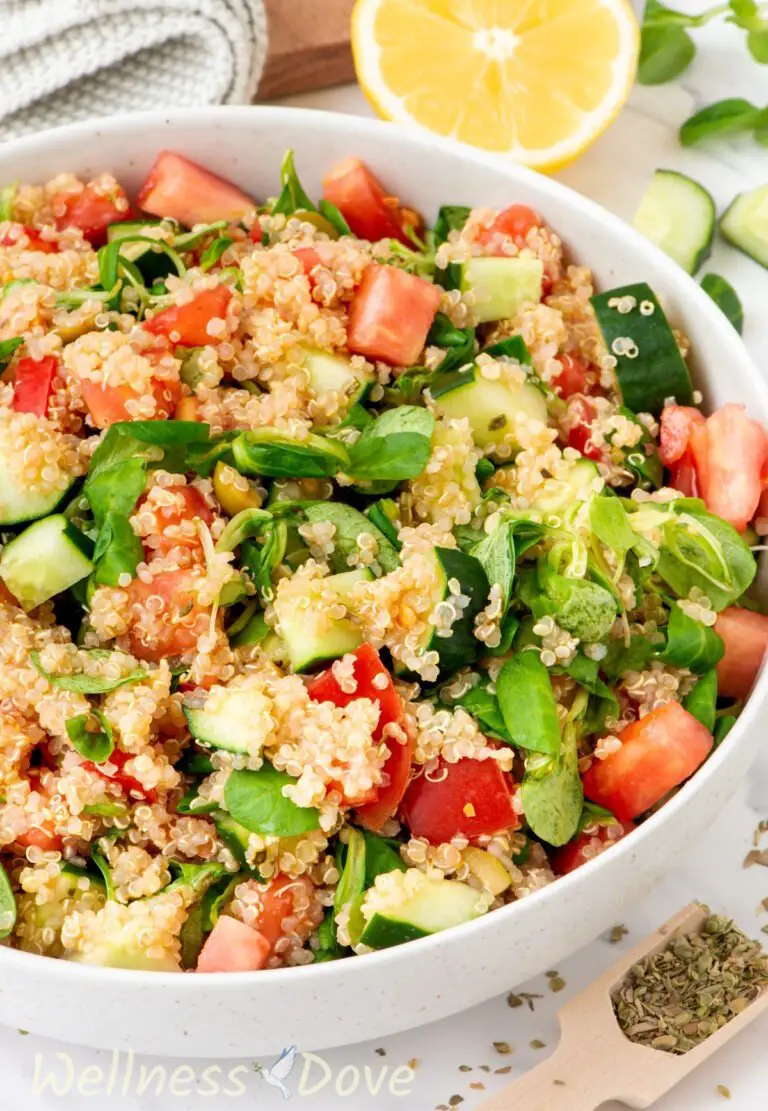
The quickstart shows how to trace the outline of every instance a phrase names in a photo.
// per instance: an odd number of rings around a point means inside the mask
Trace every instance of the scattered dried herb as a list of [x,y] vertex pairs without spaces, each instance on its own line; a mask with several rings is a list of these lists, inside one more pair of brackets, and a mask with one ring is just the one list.
[[716,1086],[716,1092],[721,1096],[726,1099],[731,1099],[732,1095],[730,1089],[726,1086],[720,1084]]
[[526,1003],[531,1011],[535,1011],[534,1001],[543,998],[542,994],[521,992],[519,993],[510,993],[507,997],[507,1003],[510,1008],[517,1008],[521,1007]]
[[512,1070],[512,1065],[500,1067],[494,1070],[494,1075],[505,1075],[509,1074]]
[[462,1072],[468,1072],[472,1071],[472,1067],[465,1064],[463,1064],[459,1066],[459,1071]]
[[612,928],[609,935],[609,941],[615,944],[621,942],[625,936],[627,936],[629,932],[628,928],[623,924],[618,924]]
[[542,1049],[546,1047],[546,1043],[538,1039],[533,1039],[530,1043],[530,1047],[535,1050]]
[[458,1094],[450,1097],[449,1102],[449,1107],[455,1107],[459,1105],[464,1102],[464,1097]]
[[704,922],[700,933],[678,937],[665,949],[634,966],[614,999],[614,1007],[621,1029],[631,1041],[678,1054],[684,1053],[701,1043],[747,1007],[768,983],[768,965],[762,946],[748,938],[726,917],[710,915]]
[[383,1048],[375,1048],[375,1053],[383,1058],[386,1054],[386,1050]]
[[549,977],[548,985],[551,993],[557,993],[565,989],[566,985],[566,981],[559,975]]
[[501,1055],[507,1055],[512,1054],[513,1050],[509,1043],[502,1041],[495,1041],[493,1044],[495,1051]]
[[768,867],[768,849],[761,850],[753,849],[744,857],[743,866],[746,869],[756,864],[764,867]]
[[481,1082],[473,1082],[469,1084],[469,1088],[472,1090],[485,1091],[485,1085]]

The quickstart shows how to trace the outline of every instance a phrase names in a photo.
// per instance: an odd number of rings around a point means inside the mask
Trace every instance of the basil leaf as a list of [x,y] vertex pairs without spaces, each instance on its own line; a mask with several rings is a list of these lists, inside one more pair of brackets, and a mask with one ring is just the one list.
[[236,886],[243,881],[244,877],[247,873],[240,872],[233,874],[228,874],[220,879],[214,881],[206,891],[201,902],[202,918],[202,925],[204,932],[208,933],[212,930],[219,918],[223,908],[233,893]]
[[127,516],[109,510],[106,515],[102,528],[98,536],[93,557],[95,568],[92,579],[96,583],[116,587],[120,585],[120,577],[127,573],[134,579],[138,564],[144,559],[144,550],[140,539],[135,534]]
[[317,809],[299,807],[283,794],[284,787],[294,784],[296,780],[266,763],[258,770],[233,770],[227,779],[224,790],[224,800],[227,809],[234,819],[248,830],[262,835],[283,836],[296,836],[319,828],[319,818]]
[[529,751],[555,755],[560,751],[560,727],[557,709],[549,672],[536,651],[525,651],[516,654],[505,663],[496,683],[496,695],[506,729],[514,744]]
[[725,648],[723,640],[714,630],[693,619],[681,609],[678,603],[671,607],[669,622],[667,626],[667,644],[658,656],[663,661],[676,667],[687,668],[695,673],[702,675],[715,667],[724,655]]
[[754,60],[760,64],[768,64],[768,25],[748,31],[747,42],[748,49]]
[[286,521],[275,521],[266,530],[264,542],[259,546],[250,542],[242,543],[241,556],[263,601],[268,601],[272,595],[272,572],[282,561],[286,551],[288,536]]
[[693,690],[683,698],[682,703],[683,707],[711,732],[715,730],[718,683],[716,671],[713,669],[704,673],[698,680]]
[[220,236],[214,240],[205,250],[202,254],[200,260],[200,267],[203,272],[207,271],[217,264],[227,249],[232,245],[233,241],[229,236]]
[[744,319],[743,308],[739,297],[732,285],[723,277],[714,273],[707,273],[701,280],[701,287],[719,307],[738,333],[742,335]]
[[15,897],[7,872],[0,861],[0,939],[7,937],[11,934],[15,926],[17,917],[17,909]]
[[289,216],[300,209],[311,212],[317,211],[316,207],[301,186],[295,167],[294,157],[294,151],[290,148],[284,156],[281,168],[281,178],[282,190],[276,202],[271,211],[272,215],[282,214]]
[[600,495],[593,498],[590,507],[590,529],[607,548],[622,555],[634,547],[638,539],[637,535],[631,528],[627,514],[620,500],[614,496]]
[[521,788],[521,797],[527,825],[538,838],[556,847],[566,844],[577,832],[582,813],[584,797],[578,764],[578,757],[575,732],[571,727],[564,731],[562,749],[557,756],[529,756],[526,760],[526,768]]
[[[34,651],[29,654],[32,662],[36,669],[54,688],[63,690],[72,691],[86,695],[106,693],[116,689],[121,686],[146,679],[148,673],[142,669],[137,669],[128,675],[118,679],[86,675],[82,673],[72,674],[59,674],[47,672],[40,663],[39,653]],[[102,659],[113,654],[102,649],[87,650],[91,658]]]
[[457,328],[446,314],[437,311],[427,336],[427,345],[436,346],[447,348],[464,346],[466,339],[466,330]]
[[620,678],[629,671],[641,671],[646,669],[654,654],[654,647],[648,638],[640,636],[632,636],[628,646],[621,640],[613,641],[608,645],[607,654],[600,662],[600,669],[610,679],[615,680]]
[[345,949],[337,943],[336,928],[333,909],[331,908],[327,912],[316,933],[317,941],[317,947],[312,949],[313,955],[313,963],[321,963],[339,959],[345,956]]
[[164,888],[164,892],[184,887],[189,888],[196,894],[207,888],[210,883],[229,875],[224,865],[217,861],[211,861],[201,864],[169,860],[169,870],[173,878],[171,883]]
[[428,409],[411,406],[401,406],[384,413],[367,426],[358,440],[349,450],[349,473],[358,481],[390,482],[395,483],[418,476],[425,467],[431,452],[431,438],[434,427],[434,416]]
[[461,231],[466,223],[471,213],[471,207],[457,205],[450,205],[439,208],[438,216],[432,231],[434,245],[438,246],[447,241],[450,231]]
[[662,529],[662,540],[657,567],[657,572],[679,597],[688,597],[692,588],[697,586],[709,598],[713,608],[718,612],[740,597],[750,585],[756,575],[756,562],[753,554],[739,533],[729,524],[698,507],[699,503],[691,499],[680,499],[672,504],[672,514]]
[[738,133],[753,130],[760,112],[753,104],[742,98],[728,98],[709,105],[697,112],[682,124],[679,134],[681,145],[688,147],[708,138]]
[[688,32],[681,27],[670,24],[666,26],[645,26],[642,31],[638,75],[638,83],[645,85],[654,85],[672,81],[686,70],[695,56],[696,47]]
[[513,739],[506,727],[499,704],[497,696],[489,691],[487,681],[482,681],[452,703],[456,707],[461,707],[474,717],[485,733],[502,740],[509,744],[514,744]]
[[324,198],[319,201],[318,207],[320,212],[338,233],[340,237],[353,235],[352,231],[340,210],[333,204]]
[[83,758],[94,763],[102,763],[109,759],[114,749],[113,730],[105,717],[99,710],[94,708],[91,712],[102,727],[101,731],[94,732],[88,731],[87,727],[91,714],[82,714],[69,719],[66,723],[67,734],[75,749]]
[[698,25],[699,17],[691,16],[685,13],[668,8],[657,0],[647,0],[644,13],[644,27],[655,27],[678,26],[688,27]]
[[24,341],[24,337],[16,337],[0,341],[0,368],[4,367],[10,360],[17,349]]
[[116,894],[110,866],[105,853],[98,842],[91,847],[90,860],[102,877],[107,900],[116,901]]
[[378,875],[394,871],[407,871],[406,866],[400,855],[398,842],[375,834],[365,829],[362,834],[365,841],[365,888],[372,886]]
[[199,796],[199,784],[194,783],[187,791],[181,799],[175,804],[176,813],[185,815],[208,814],[213,813],[219,809],[218,803],[214,802],[205,802],[201,801],[199,806],[195,804]]

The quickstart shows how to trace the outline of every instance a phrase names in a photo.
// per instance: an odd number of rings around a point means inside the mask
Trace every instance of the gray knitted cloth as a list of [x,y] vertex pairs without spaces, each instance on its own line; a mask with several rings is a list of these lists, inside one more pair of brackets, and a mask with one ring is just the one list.
[[86,118],[133,110],[250,102],[254,97],[266,56],[267,32],[263,0],[0,0],[0,140]]

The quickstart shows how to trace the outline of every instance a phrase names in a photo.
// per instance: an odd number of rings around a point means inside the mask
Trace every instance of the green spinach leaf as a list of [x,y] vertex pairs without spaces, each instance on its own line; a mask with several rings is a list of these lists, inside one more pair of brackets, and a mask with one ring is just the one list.
[[318,210],[301,185],[295,168],[294,151],[290,148],[284,156],[281,168],[281,180],[282,190],[272,210],[271,215],[281,214],[289,216],[299,210],[314,212]]
[[559,753],[561,744],[559,719],[549,672],[536,651],[523,651],[515,654],[505,663],[496,683],[496,695],[506,729],[514,744],[529,751],[547,754],[553,756]]
[[366,427],[358,440],[349,450],[349,472],[357,482],[383,482],[396,484],[401,481],[417,477],[425,467],[431,452],[431,438],[434,427],[434,416],[428,409],[412,406],[401,406],[385,412]]
[[[55,688],[80,693],[86,695],[107,693],[121,686],[147,679],[148,671],[138,668],[126,676],[117,679],[97,676],[91,676],[83,673],[69,674],[59,674],[47,672],[41,665],[38,653],[34,651],[29,654],[33,664],[38,672]],[[85,650],[93,659],[103,659],[109,657],[113,653],[102,649]]]
[[89,731],[87,728],[91,714],[78,715],[70,719],[66,723],[67,734],[75,749],[84,759],[97,763],[102,763],[109,759],[114,749],[113,731],[107,719],[99,710],[94,708],[91,712],[101,726],[101,731]]
[[485,733],[502,740],[509,744],[514,744],[513,739],[506,727],[499,704],[497,695],[488,690],[488,681],[481,681],[462,696],[454,701],[453,705],[464,709],[474,717]]
[[365,889],[373,885],[378,875],[394,871],[406,871],[406,866],[401,857],[398,842],[364,830],[363,835],[365,842]]
[[282,836],[296,836],[319,828],[319,815],[316,809],[299,807],[282,793],[284,788],[295,783],[295,779],[266,763],[258,770],[233,770],[227,779],[224,790],[224,799],[227,810],[236,821],[250,831],[263,835]]
[[555,756],[527,756],[525,773],[521,789],[521,797],[527,825],[537,837],[549,844],[558,847],[567,843],[577,831],[582,814],[584,798],[578,763],[578,756],[575,731],[571,725],[564,730],[561,751]]
[[725,648],[722,638],[711,628],[692,618],[685,613],[677,603],[671,607],[668,625],[666,626],[667,644],[658,656],[665,662],[677,667],[687,668],[697,674],[702,675],[714,668],[723,657]]
[[716,670],[704,672],[698,680],[694,688],[683,698],[682,705],[690,713],[710,732],[714,732],[716,720],[716,710],[718,683]]

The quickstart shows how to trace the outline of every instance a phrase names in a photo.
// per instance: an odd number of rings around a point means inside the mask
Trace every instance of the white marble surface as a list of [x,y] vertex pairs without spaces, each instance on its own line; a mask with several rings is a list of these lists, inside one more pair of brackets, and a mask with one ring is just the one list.
[[[755,934],[768,920],[759,903],[768,893],[768,870],[741,867],[759,820],[768,817],[768,752],[749,772],[736,800],[713,820],[710,831],[644,903],[626,909],[627,938],[617,945],[600,938],[558,968],[568,987],[560,994],[551,994],[544,977],[517,989],[539,994],[534,1010],[508,1008],[503,981],[498,999],[446,1021],[382,1041],[323,1054],[329,1070],[312,1065],[304,1090],[331,1076],[315,1095],[303,1095],[298,1081],[305,1064],[300,1059],[289,1080],[296,1102],[320,1111],[338,1111],[340,1096],[358,1075],[360,1086],[340,1103],[357,1111],[394,1111],[401,1106],[426,1111],[459,1096],[466,1111],[549,1053],[557,1040],[557,1006],[596,976],[622,949],[630,946],[690,899],[699,898],[736,917],[743,927]],[[768,150],[740,141],[694,152],[682,151],[676,140],[676,126],[698,107],[725,96],[740,95],[765,103],[768,71],[749,60],[740,33],[721,24],[698,33],[699,55],[679,84],[637,90],[617,123],[577,164],[560,174],[562,180],[630,219],[650,173],[660,165],[691,173],[711,190],[721,210],[739,190],[768,180]],[[120,1057],[110,1096],[104,1094],[113,1063],[110,1055],[0,1029],[0,1108],[9,1111],[59,1108],[63,1111],[116,1104],[122,1111],[191,1110],[206,1107],[281,1107],[283,1097],[252,1071],[253,1061],[221,1062],[225,1071],[243,1065],[231,1082],[216,1073],[201,1074],[211,1062],[162,1061],[166,1089],[157,1096],[157,1074],[142,1096],[137,1090],[140,1067],[157,1066],[159,1059],[136,1061],[127,1081],[127,1056]],[[767,1016],[656,1105],[660,1111],[711,1111],[728,1106],[735,1111],[756,1111],[765,1106],[768,1087]],[[746,311],[745,338],[760,366],[768,374],[768,273],[721,243],[707,266],[729,277],[740,292]],[[354,113],[371,112],[357,88],[349,87],[296,98],[290,102]],[[394,1070],[416,1060],[415,1074],[391,1094],[388,1087]],[[55,1074],[58,1090],[34,1084],[36,1064],[41,1076]],[[509,1055],[497,1052],[493,1042],[505,1042],[515,1049]],[[719,1084],[731,1090],[730,1103],[716,1090]],[[530,1048],[534,1038],[546,1043],[545,1049]],[[696,12],[702,3],[676,5]],[[217,1095],[210,1092],[215,1082],[222,1083]],[[101,1084],[93,1065],[105,1072]],[[510,1073],[498,1075],[495,1070],[511,1067]]]

